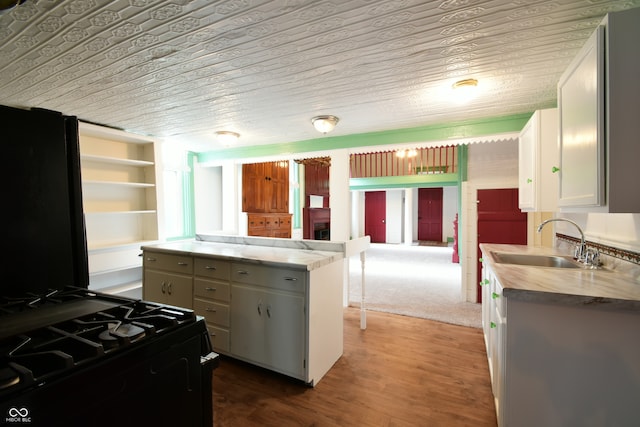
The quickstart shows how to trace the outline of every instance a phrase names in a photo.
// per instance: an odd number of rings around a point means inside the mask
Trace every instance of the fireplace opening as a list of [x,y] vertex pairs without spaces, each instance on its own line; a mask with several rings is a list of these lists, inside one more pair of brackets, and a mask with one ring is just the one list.
[[314,223],[314,239],[317,240],[330,240],[330,232],[329,223]]

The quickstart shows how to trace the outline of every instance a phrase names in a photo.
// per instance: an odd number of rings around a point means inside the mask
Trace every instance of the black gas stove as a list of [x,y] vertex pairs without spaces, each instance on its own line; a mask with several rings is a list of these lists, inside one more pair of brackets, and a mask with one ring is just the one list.
[[[0,425],[61,426],[104,426],[123,425],[212,426],[211,374],[218,357],[212,350],[204,320],[187,309],[93,292],[83,289],[70,287],[60,290],[53,290],[40,295],[30,294],[20,297],[0,297],[0,382]],[[112,412],[104,408],[118,408]]]

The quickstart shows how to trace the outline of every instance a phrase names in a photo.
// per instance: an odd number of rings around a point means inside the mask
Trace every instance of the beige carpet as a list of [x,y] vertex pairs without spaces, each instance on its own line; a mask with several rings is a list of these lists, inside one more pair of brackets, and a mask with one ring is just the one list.
[[[481,328],[481,304],[464,302],[461,296],[461,265],[451,262],[452,247],[395,245],[387,244],[372,244],[366,253],[365,270],[366,309],[428,319],[465,326]],[[361,270],[359,257],[355,256],[350,259],[350,282],[349,305],[359,307],[361,296]]]

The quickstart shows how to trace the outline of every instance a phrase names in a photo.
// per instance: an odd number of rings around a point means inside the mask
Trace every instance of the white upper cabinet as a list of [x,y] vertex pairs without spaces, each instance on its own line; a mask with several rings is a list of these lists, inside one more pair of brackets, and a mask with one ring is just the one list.
[[640,79],[640,50],[637,43],[640,38],[640,8],[608,14],[561,77],[558,84],[558,97],[560,128],[560,169],[559,206],[561,211],[628,213],[640,213],[640,192],[635,189],[640,176],[638,165],[640,157],[640,144],[637,139],[640,134]]
[[552,212],[557,210],[558,190],[558,169],[559,162],[558,139],[558,110],[554,108],[536,111],[524,127],[519,136],[519,206],[522,211],[541,211]]

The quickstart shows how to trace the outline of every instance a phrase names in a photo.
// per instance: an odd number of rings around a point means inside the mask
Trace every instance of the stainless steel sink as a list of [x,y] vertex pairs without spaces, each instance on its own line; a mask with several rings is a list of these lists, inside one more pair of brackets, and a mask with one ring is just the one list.
[[581,268],[580,264],[569,257],[543,255],[521,254],[492,252],[494,260],[498,263],[545,267],[564,268]]

